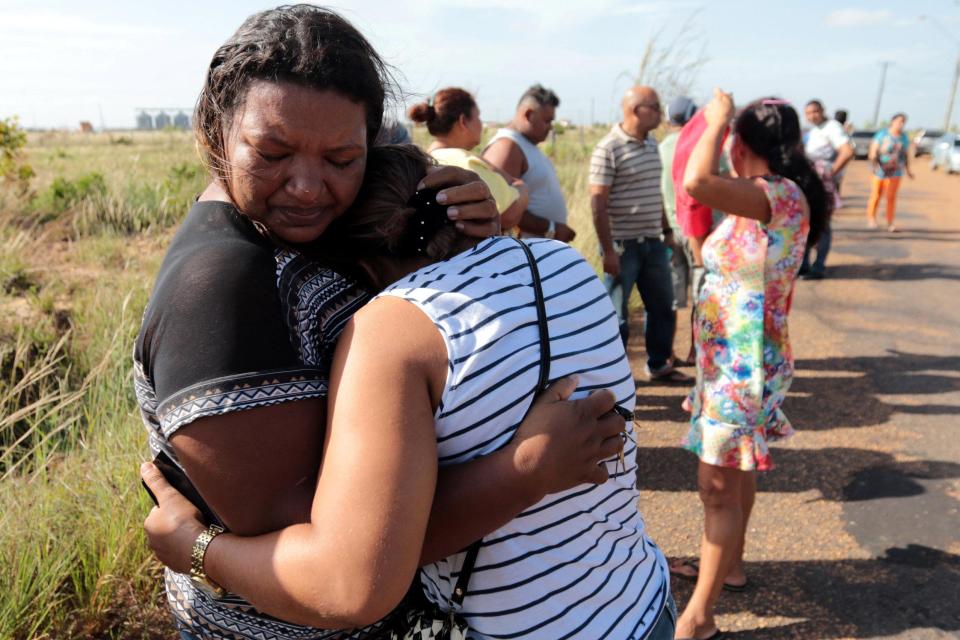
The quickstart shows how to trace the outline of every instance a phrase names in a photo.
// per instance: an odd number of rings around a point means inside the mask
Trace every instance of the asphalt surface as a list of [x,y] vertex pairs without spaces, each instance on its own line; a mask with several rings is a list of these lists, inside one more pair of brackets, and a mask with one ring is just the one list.
[[[834,216],[834,243],[824,281],[798,281],[789,325],[798,371],[784,409],[799,434],[773,448],[774,470],[760,477],[757,501],[747,540],[746,569],[752,587],[744,594],[722,593],[717,609],[719,626],[733,639],[960,638],[960,366],[960,177],[931,172],[924,157],[915,162],[917,179],[901,184],[896,233],[867,230],[864,213],[870,185],[866,162],[852,162],[843,185],[844,207]],[[696,492],[696,459],[677,445],[687,426],[680,403],[688,387],[649,384],[645,381],[640,317],[634,317],[630,351],[638,386],[640,507],[652,537],[669,556],[696,556],[702,527],[702,511]],[[675,578],[672,589],[681,609],[689,597],[693,584]],[[676,353],[686,353],[690,323],[684,318],[678,330]]]

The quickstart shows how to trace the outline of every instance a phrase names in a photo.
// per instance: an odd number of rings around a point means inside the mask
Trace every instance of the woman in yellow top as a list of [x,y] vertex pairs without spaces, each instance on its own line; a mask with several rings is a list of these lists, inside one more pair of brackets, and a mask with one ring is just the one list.
[[460,88],[450,87],[438,91],[432,99],[412,106],[408,112],[408,117],[415,122],[426,124],[429,132],[435,139],[426,151],[440,164],[456,166],[474,171],[487,185],[501,215],[501,227],[505,231],[517,225],[528,203],[528,192],[523,182],[512,177],[492,166],[471,150],[480,145],[483,128],[479,109],[472,94]]

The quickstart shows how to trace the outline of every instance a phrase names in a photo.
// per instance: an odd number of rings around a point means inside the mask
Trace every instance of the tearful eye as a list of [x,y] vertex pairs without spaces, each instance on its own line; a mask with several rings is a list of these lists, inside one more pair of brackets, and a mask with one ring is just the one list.
[[289,154],[268,154],[258,150],[256,152],[259,157],[263,160],[267,162],[275,162],[283,160],[287,158]]
[[351,159],[339,160],[328,160],[330,164],[339,169],[344,169],[356,162],[357,158],[349,158]]

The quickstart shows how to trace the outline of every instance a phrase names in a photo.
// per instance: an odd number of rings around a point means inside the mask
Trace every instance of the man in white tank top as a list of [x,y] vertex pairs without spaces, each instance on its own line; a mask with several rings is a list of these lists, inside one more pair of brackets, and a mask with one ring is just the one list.
[[575,232],[567,224],[567,207],[554,166],[537,145],[545,140],[550,132],[559,100],[554,92],[538,84],[528,89],[520,99],[514,118],[507,126],[498,130],[483,152],[482,157],[492,165],[511,176],[523,180],[529,191],[529,204],[518,225],[523,237],[546,237],[568,242],[574,238]]

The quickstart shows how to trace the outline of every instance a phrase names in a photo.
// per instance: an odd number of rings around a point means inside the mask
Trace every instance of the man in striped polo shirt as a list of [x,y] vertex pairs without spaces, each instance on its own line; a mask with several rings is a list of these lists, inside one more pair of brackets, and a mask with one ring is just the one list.
[[637,86],[627,90],[622,102],[622,119],[596,146],[591,157],[589,182],[593,217],[602,255],[606,284],[618,314],[621,336],[625,345],[628,338],[628,303],[633,287],[637,287],[646,311],[645,340],[648,357],[647,366],[650,378],[689,383],[690,378],[675,370],[670,359],[675,325],[670,259],[666,241],[673,245],[672,231],[666,219],[660,187],[661,164],[656,141],[649,135],[661,122],[661,106],[656,92],[651,87]]

